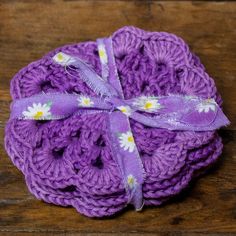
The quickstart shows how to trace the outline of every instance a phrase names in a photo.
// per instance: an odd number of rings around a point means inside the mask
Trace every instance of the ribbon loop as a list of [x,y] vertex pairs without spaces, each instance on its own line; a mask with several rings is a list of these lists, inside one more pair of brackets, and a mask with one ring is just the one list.
[[[73,57],[67,54],[61,52],[57,54],[53,57],[54,61],[59,64],[65,66],[66,71],[72,76],[80,77],[96,94],[107,97],[118,97],[119,95],[115,88],[109,83],[108,83],[93,70],[88,64],[77,57]],[[73,75],[70,71],[74,72]]]

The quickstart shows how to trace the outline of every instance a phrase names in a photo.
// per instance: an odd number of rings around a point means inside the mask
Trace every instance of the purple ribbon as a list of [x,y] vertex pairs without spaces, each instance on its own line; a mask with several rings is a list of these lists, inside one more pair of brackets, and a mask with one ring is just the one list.
[[203,99],[199,97],[170,94],[167,96],[142,96],[131,99],[125,100],[117,72],[113,51],[111,38],[97,39],[99,53],[102,69],[102,78],[85,62],[79,58],[71,56],[61,52],[57,54],[53,57],[54,62],[64,66],[67,72],[73,76],[78,76],[99,96],[93,97],[87,95],[67,94],[57,93],[51,94],[41,94],[13,101],[11,105],[11,118],[26,119],[45,120],[62,119],[77,113],[107,112],[109,115],[109,134],[113,145],[112,149],[113,155],[119,167],[124,183],[126,190],[129,195],[129,202],[135,206],[136,210],[140,210],[143,206],[142,185],[145,178],[145,174],[130,126],[129,119],[135,120],[147,126],[172,130],[208,131],[217,129],[230,123],[214,99]]

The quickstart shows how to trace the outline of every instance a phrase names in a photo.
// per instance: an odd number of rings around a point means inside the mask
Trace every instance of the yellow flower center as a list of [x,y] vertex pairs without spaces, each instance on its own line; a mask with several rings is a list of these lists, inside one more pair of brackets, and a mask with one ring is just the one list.
[[34,116],[34,119],[38,119],[42,117],[43,116],[43,112],[42,111],[38,111]]
[[146,108],[144,109],[149,109],[153,107],[153,104],[150,102],[146,102],[144,107]]
[[128,139],[129,142],[134,142],[134,138],[131,136],[129,136]]
[[105,58],[105,54],[106,55],[104,50],[99,50],[99,55],[101,58]]
[[61,61],[64,59],[62,54],[60,52],[57,56],[58,60]]
[[208,105],[213,103],[212,99],[208,98],[210,99],[206,99],[201,103],[204,105]]
[[213,102],[211,98],[209,98],[205,100],[204,103],[207,104],[212,103]]
[[129,185],[133,185],[134,183],[134,178],[132,177],[128,177],[128,180],[127,181]]
[[89,105],[90,104],[90,100],[89,99],[85,99],[84,102],[85,105]]
[[121,108],[121,112],[125,113],[126,111],[127,113],[127,109],[125,108]]

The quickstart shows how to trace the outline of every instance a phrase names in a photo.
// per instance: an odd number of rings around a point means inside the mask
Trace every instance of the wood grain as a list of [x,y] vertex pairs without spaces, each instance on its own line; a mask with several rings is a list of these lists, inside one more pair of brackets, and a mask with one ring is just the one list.
[[[236,29],[236,2],[184,2],[154,1],[77,1],[73,0],[59,1],[18,1],[14,0],[0,1],[0,143],[0,235],[112,235],[190,235],[236,235],[236,108]],[[133,25],[151,31],[165,31],[174,33],[184,38],[194,52],[199,55],[208,72],[214,79],[224,101],[224,110],[233,124],[220,132],[225,144],[224,151],[220,159],[207,175],[192,184],[189,188],[166,204],[160,207],[145,208],[141,213],[134,212],[131,207],[125,210],[117,216],[108,219],[98,220],[90,219],[80,215],[73,208],[64,208],[47,204],[37,200],[28,192],[22,174],[13,166],[4,150],[4,127],[9,115],[9,106],[11,99],[9,93],[9,83],[11,78],[20,68],[37,59],[52,49],[65,44],[90,40],[109,35],[116,30],[125,25]]]

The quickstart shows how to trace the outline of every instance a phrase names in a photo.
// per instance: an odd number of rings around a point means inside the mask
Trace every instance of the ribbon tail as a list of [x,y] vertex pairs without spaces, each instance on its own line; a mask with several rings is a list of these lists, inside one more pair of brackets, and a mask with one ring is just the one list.
[[227,125],[231,124],[220,108],[219,109],[217,113],[216,112],[214,119],[210,120],[206,120],[199,124],[197,119],[195,123],[191,118],[188,118],[189,113],[178,118],[176,118],[174,114],[169,113],[169,114],[160,115],[152,117],[147,116],[142,114],[138,112],[133,112],[129,117],[140,123],[149,127],[158,128],[162,128],[170,130],[174,130],[203,131],[210,131],[218,129],[223,126],[227,126]]
[[107,97],[118,97],[118,92],[106,81],[93,70],[90,65],[89,65],[84,61],[81,59],[77,57],[73,57],[67,54],[61,52],[57,54],[56,54],[53,59],[55,62],[64,66],[67,73],[72,76],[78,78],[78,75],[96,94]]
[[111,140],[111,145],[113,146],[112,151],[116,161],[120,169],[121,176],[123,176],[124,186],[126,186],[126,190],[129,194],[129,202],[133,204],[136,210],[141,210],[143,203],[142,190],[142,186],[145,177],[145,173],[135,142],[132,142],[134,146],[132,150],[127,149],[122,146],[124,145],[128,145],[126,138],[127,133],[131,132],[127,116],[122,113],[118,111],[116,111],[109,114],[109,125]]
[[39,94],[34,96],[16,100],[11,104],[11,115],[10,119],[18,118],[19,119],[45,120],[56,120],[65,118],[74,114],[83,114],[87,113],[96,112],[110,111],[112,107],[110,104],[97,97],[95,97],[73,94],[64,94],[56,93],[54,94]]

